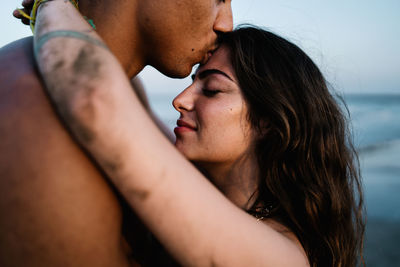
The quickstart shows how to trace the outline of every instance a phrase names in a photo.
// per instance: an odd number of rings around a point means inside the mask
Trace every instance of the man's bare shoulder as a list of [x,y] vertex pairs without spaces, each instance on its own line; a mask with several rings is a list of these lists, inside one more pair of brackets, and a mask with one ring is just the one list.
[[[11,80],[14,77],[20,76],[22,74],[28,72],[33,72],[35,68],[34,66],[33,49],[33,37],[25,37],[27,38],[20,39],[6,45],[0,48],[0,67],[1,71],[0,76],[2,83],[7,80]],[[8,79],[6,75],[9,75],[12,74]]]
[[[44,93],[41,81],[35,67],[35,63],[33,57],[32,46],[32,37],[28,37],[9,44],[0,49],[0,98],[1,116],[10,115],[19,115],[20,113],[24,113],[38,103],[42,103],[47,100]],[[2,119],[2,130],[5,125]],[[32,105],[29,107],[26,105]],[[53,115],[51,112],[49,115]]]
[[24,38],[0,49],[0,197],[0,266],[7,266],[53,266],[123,266],[127,264],[121,237],[121,209],[113,191],[97,169],[83,152],[75,143],[58,119],[44,90],[40,79],[35,68],[32,50],[32,38]]

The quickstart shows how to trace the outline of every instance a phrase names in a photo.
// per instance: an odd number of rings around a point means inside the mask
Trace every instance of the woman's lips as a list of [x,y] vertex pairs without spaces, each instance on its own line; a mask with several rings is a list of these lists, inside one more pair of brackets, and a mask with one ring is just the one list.
[[177,122],[177,126],[178,127],[174,128],[175,135],[176,134],[184,132],[192,132],[197,130],[197,128],[192,124],[184,121],[180,119]]

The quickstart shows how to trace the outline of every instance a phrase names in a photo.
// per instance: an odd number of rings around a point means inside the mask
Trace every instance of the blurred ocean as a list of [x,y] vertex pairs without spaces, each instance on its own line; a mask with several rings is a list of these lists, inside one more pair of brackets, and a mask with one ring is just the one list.
[[[367,266],[387,267],[400,266],[400,144],[400,95],[368,94],[350,94],[344,96],[350,112],[354,139],[355,144],[359,153],[364,186],[365,199],[367,211],[367,223],[365,247],[364,252]],[[172,131],[179,114],[173,109],[171,103],[174,95],[162,94],[149,95],[151,106]]]
[[366,232],[365,255],[367,266],[400,266],[400,148],[400,95],[362,95],[347,95],[346,99],[352,119],[355,143],[358,148],[364,184],[366,206],[367,210],[367,227]]

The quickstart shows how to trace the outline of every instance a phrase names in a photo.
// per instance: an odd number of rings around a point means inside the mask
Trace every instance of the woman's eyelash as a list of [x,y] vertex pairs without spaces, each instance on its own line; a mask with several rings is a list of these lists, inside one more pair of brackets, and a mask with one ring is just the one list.
[[216,90],[202,89],[203,95],[207,97],[211,97],[216,95],[216,94],[220,92],[221,91]]

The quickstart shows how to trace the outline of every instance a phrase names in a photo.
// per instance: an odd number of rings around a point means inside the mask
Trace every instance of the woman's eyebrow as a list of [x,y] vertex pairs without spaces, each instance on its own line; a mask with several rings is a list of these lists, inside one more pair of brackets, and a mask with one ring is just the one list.
[[[199,77],[199,79],[203,79],[213,74],[219,74],[224,76],[233,82],[235,81],[229,76],[229,75],[222,71],[217,69],[207,69],[203,71],[202,71],[195,75]],[[194,78],[193,75],[192,78]]]

